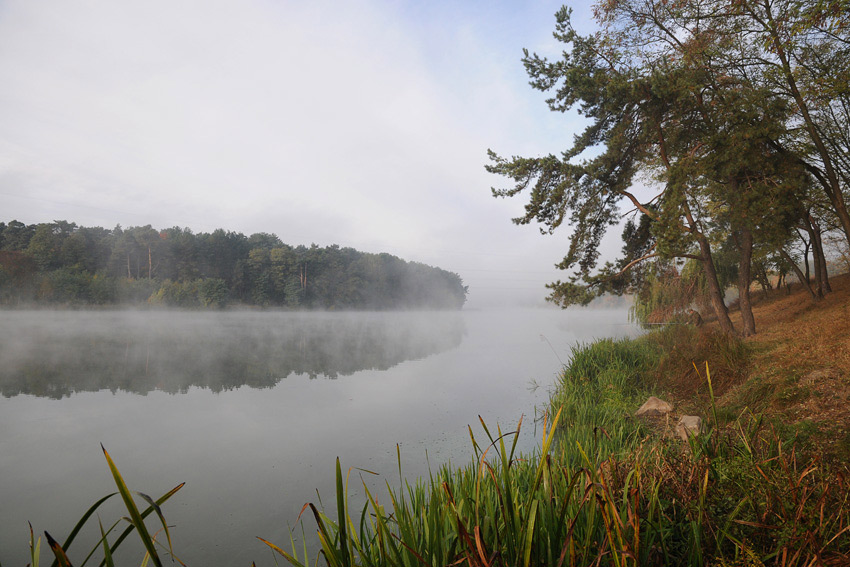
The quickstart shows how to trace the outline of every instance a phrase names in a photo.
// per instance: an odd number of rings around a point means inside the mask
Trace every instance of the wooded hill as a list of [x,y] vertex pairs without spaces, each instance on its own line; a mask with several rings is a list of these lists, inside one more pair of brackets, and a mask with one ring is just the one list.
[[102,305],[119,304],[149,304],[183,307],[222,307],[229,304],[337,309],[460,309],[465,302],[467,290],[458,274],[416,262],[408,262],[390,254],[363,253],[351,248],[285,245],[275,234],[259,233],[250,235],[218,229],[210,233],[193,233],[190,229],[177,227],[158,231],[148,226],[110,229],[80,226],[66,221],[28,225],[15,220],[0,224],[0,305],[50,304]]

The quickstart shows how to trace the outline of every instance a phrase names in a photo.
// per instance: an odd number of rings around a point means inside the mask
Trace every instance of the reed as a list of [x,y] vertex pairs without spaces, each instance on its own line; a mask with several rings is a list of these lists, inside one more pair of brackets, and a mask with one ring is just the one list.
[[601,458],[635,448],[647,434],[644,424],[631,417],[651,390],[651,384],[646,383],[646,376],[659,354],[655,344],[646,340],[618,340],[604,339],[592,343],[573,347],[570,363],[565,367],[550,399],[549,413],[561,411],[563,415],[558,438],[559,444],[569,446],[579,444]]
[[[52,567],[84,567],[94,558],[98,551],[102,551],[102,558],[99,563],[99,567],[114,567],[114,553],[131,534],[135,533],[145,550],[141,563],[143,566],[151,563],[157,567],[162,567],[163,563],[157,546],[163,549],[178,563],[183,564],[173,553],[171,537],[161,506],[183,487],[182,483],[155,500],[140,491],[135,493],[148,505],[140,509],[112,458],[103,446],[104,455],[118,491],[106,495],[95,502],[81,517],[63,543],[59,543],[45,530],[44,537],[53,555]],[[98,517],[97,522],[100,537],[79,563],[71,563],[71,547],[82,530],[91,522],[93,517],[102,506],[116,495],[120,495],[129,516],[115,520],[106,530]],[[41,537],[36,538],[32,527],[30,524],[30,558],[32,567],[38,567],[41,563]],[[162,529],[152,534],[145,523],[145,519],[154,512],[156,514]],[[157,536],[161,531],[166,535],[167,547],[157,541]],[[117,531],[117,537],[110,543],[109,536]],[[118,530],[123,523],[129,524],[122,530]]]

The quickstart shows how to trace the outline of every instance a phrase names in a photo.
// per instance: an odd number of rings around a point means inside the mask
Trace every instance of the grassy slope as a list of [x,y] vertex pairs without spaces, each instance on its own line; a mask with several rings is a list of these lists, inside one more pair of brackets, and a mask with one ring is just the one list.
[[[715,389],[721,409],[729,417],[748,410],[764,415],[781,428],[792,428],[796,437],[811,449],[843,462],[850,462],[850,273],[831,278],[832,292],[819,302],[813,302],[807,292],[796,285],[789,296],[784,290],[775,290],[767,296],[759,292],[755,294],[756,303],[754,309],[758,334],[744,341],[749,354],[745,366],[726,369]],[[685,407],[703,405],[694,397],[683,367],[688,363],[684,360],[677,364],[678,378],[674,372],[660,378],[673,396],[685,401]],[[698,363],[707,358],[717,358],[717,353],[691,352]],[[733,310],[733,320],[738,324],[739,313]],[[707,330],[709,334],[714,330],[709,323]]]
[[732,406],[751,405],[785,423],[796,424],[802,432],[810,431],[826,453],[848,460],[850,456],[850,273],[831,279],[833,292],[816,304],[800,290],[790,296],[777,295],[759,303],[755,314],[762,330],[748,342],[753,346],[753,361],[747,381],[729,393],[725,401]]

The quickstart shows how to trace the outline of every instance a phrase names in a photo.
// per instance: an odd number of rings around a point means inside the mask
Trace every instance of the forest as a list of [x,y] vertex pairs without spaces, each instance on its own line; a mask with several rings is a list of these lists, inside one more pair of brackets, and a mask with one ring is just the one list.
[[395,309],[460,309],[466,301],[467,288],[458,274],[384,253],[366,253],[336,245],[324,247],[284,244],[275,234],[257,233],[250,235],[218,229],[210,233],[194,233],[188,228],[173,227],[161,231],[148,226],[110,229],[80,226],[64,220],[30,225],[14,220],[0,223],[0,306],[52,305],[149,305],[189,308],[220,308],[230,305],[316,309],[386,310]]

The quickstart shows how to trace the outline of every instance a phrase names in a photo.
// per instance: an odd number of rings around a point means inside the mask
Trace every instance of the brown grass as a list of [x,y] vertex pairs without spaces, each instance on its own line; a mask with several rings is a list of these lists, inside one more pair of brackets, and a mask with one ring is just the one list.
[[[758,333],[745,341],[751,350],[747,372],[722,392],[721,405],[739,411],[746,407],[775,418],[777,422],[793,428],[803,426],[811,434],[813,443],[829,455],[850,459],[850,273],[830,278],[833,292],[817,303],[798,284],[788,296],[784,290],[776,290],[766,296],[759,292],[755,294],[754,314]],[[740,314],[733,311],[733,321],[740,326]]]

